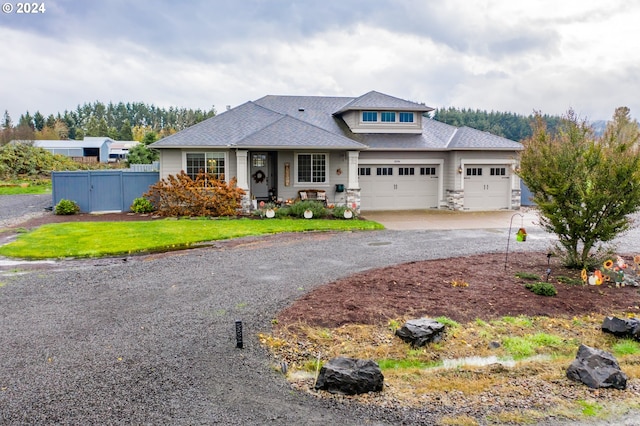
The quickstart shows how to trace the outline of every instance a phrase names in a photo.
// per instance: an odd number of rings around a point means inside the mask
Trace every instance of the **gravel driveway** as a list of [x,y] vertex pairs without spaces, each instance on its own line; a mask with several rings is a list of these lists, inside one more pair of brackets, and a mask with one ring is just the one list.
[[[292,390],[258,342],[257,333],[270,331],[270,322],[278,310],[315,287],[353,273],[397,263],[486,252],[504,252],[507,237],[506,230],[442,231],[384,231],[343,233],[315,233],[249,239],[165,255],[59,263],[47,270],[20,274],[19,268],[0,278],[0,423],[5,424],[158,424],[186,425],[207,424],[243,425],[286,424],[324,425],[333,424],[434,424],[427,407],[418,411],[374,408],[322,400]],[[511,244],[512,250],[546,250],[550,236],[532,228],[526,244]],[[236,349],[234,320],[244,321],[245,349]]]

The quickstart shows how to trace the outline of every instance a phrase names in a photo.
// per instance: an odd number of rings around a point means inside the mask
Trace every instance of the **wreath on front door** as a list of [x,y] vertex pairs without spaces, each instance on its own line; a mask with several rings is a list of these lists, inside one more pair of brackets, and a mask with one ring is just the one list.
[[261,183],[263,182],[265,178],[265,174],[261,170],[257,170],[252,176],[256,184],[257,183]]

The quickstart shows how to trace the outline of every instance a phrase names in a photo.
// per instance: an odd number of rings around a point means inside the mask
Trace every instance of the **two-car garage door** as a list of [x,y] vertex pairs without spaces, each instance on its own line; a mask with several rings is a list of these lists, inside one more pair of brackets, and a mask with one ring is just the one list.
[[440,165],[405,165],[374,164],[370,165],[360,165],[359,170],[359,182],[361,190],[361,210],[402,210],[434,208],[438,207],[438,202],[440,171]]

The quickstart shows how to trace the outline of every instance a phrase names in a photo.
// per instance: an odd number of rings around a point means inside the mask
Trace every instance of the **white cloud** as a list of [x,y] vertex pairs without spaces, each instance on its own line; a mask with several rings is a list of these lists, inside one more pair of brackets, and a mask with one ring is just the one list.
[[10,49],[4,49],[0,69],[0,110],[9,109],[14,121],[27,110],[47,114],[72,109],[85,102],[136,101],[158,105],[223,110],[226,104],[234,106],[270,94],[353,96],[376,90],[436,107],[453,106],[530,114],[534,110],[560,115],[570,107],[592,119],[609,118],[616,106],[629,105],[634,116],[640,116],[640,83],[635,40],[640,39],[640,5],[622,1],[556,1],[518,2],[503,0],[429,2],[380,1],[372,8],[364,8],[371,2],[199,2],[143,1],[132,3],[119,0],[86,3],[75,0],[60,0],[49,5],[49,15],[30,20],[5,15],[0,22],[0,37]]

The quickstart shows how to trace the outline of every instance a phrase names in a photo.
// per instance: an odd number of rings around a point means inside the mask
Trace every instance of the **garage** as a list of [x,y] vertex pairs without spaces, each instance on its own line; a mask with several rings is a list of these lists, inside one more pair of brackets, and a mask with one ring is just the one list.
[[361,210],[399,210],[437,208],[438,204],[440,166],[425,164],[414,165],[410,164],[397,165],[381,164],[373,164],[369,165],[361,165],[358,170],[359,182],[361,190]]
[[511,182],[510,167],[503,165],[471,165],[464,168],[464,208],[468,210],[488,210],[509,209],[511,198]]

